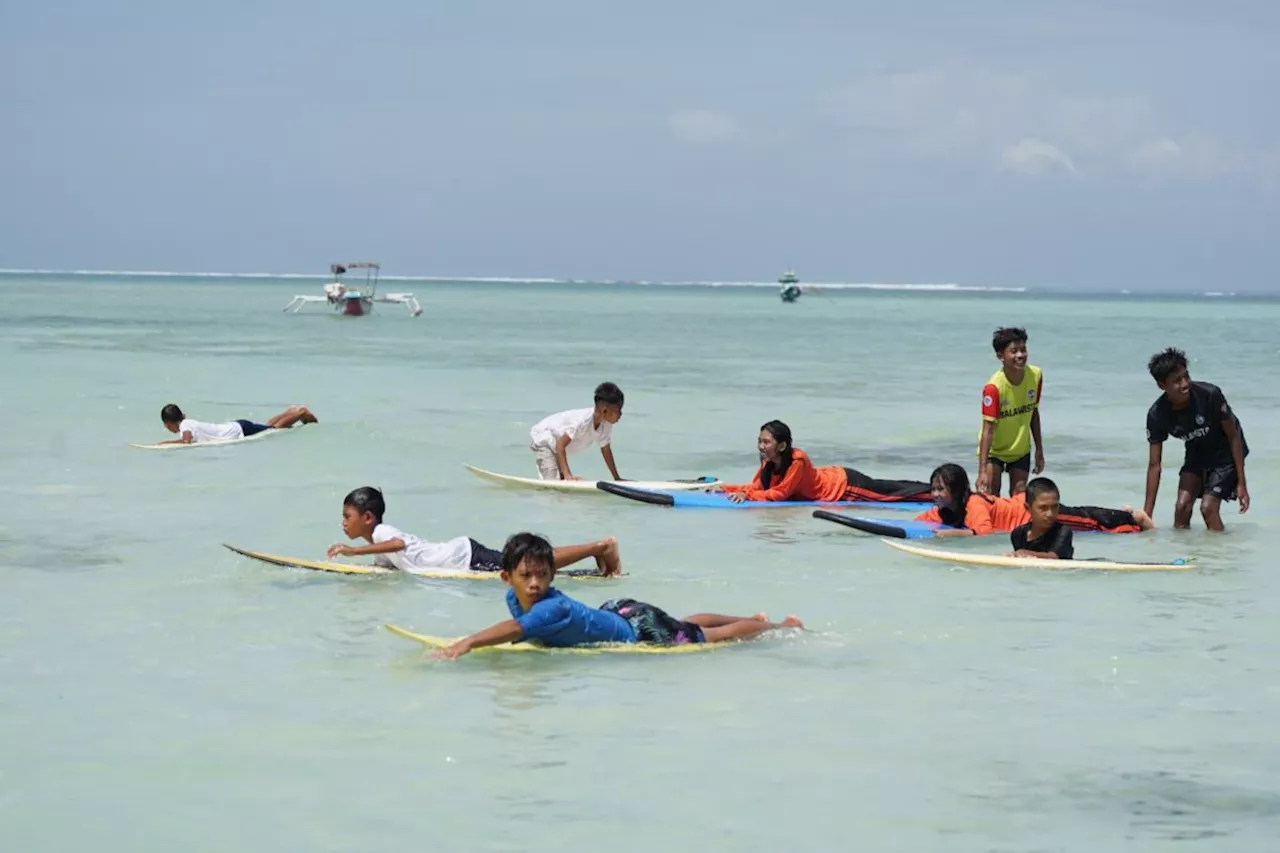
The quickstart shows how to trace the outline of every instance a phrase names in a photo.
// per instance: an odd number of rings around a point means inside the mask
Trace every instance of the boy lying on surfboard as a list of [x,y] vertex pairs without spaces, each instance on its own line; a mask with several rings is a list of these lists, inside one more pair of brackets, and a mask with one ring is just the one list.
[[594,609],[562,593],[552,585],[558,560],[550,542],[536,534],[525,532],[510,537],[501,553],[501,578],[508,584],[507,605],[512,618],[463,639],[435,653],[436,658],[456,658],[482,647],[528,640],[557,648],[604,643],[645,643],[667,645],[744,640],[770,630],[782,628],[804,628],[800,619],[790,615],[781,623],[771,623],[763,613],[750,618],[699,613],[678,621],[656,606],[630,599],[610,600]]
[[[502,571],[502,554],[464,535],[444,542],[431,542],[400,530],[384,522],[385,502],[381,491],[372,487],[361,487],[350,492],[344,499],[342,522],[343,531],[350,539],[364,539],[372,544],[366,546],[332,545],[327,552],[327,557],[373,555],[377,565],[406,571],[421,570]],[[602,576],[621,575],[621,561],[616,538],[609,537],[595,542],[558,548],[553,554],[554,568],[562,568],[590,557],[594,558]]]
[[1026,484],[1023,495],[1031,520],[1011,530],[1011,543],[1014,551],[1008,556],[1069,560],[1074,558],[1073,536],[1072,529],[1059,521],[1060,495],[1058,488],[1052,480],[1044,477],[1037,477]]
[[162,422],[166,429],[182,436],[178,439],[159,443],[164,444],[189,444],[199,442],[232,440],[246,438],[269,429],[287,429],[299,422],[306,424],[319,422],[306,406],[292,406],[261,424],[245,419],[222,423],[207,423],[188,418],[176,404],[167,404],[162,408],[161,415]]

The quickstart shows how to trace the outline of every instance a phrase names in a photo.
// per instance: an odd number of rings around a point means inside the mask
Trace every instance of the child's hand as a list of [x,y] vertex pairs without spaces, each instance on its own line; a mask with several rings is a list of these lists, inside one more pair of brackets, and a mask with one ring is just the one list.
[[728,494],[728,501],[735,503],[740,503],[746,501],[746,494],[743,492],[732,492]]
[[981,494],[985,494],[989,491],[990,481],[985,465],[979,474],[975,483],[975,492]]
[[437,651],[432,655],[433,659],[439,660],[446,659],[455,659],[465,654],[471,650],[465,640],[461,640],[453,644]]
[[1045,459],[1043,450],[1037,447],[1034,463],[1033,472],[1035,474],[1039,474],[1043,472],[1045,467]]
[[352,549],[348,545],[342,544],[335,544],[330,546],[327,552],[327,557],[332,558],[336,556],[347,556],[351,554]]

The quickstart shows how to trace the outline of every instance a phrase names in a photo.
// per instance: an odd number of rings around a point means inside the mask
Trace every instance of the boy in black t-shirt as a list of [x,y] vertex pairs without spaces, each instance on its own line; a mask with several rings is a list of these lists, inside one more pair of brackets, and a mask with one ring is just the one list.
[[1071,529],[1058,521],[1060,495],[1056,484],[1048,478],[1037,477],[1026,485],[1025,498],[1031,521],[1011,530],[1011,540],[1014,551],[1011,556],[1071,560],[1074,554]]
[[1147,417],[1149,452],[1144,510],[1149,515],[1153,512],[1161,476],[1163,442],[1171,437],[1185,441],[1185,458],[1180,473],[1174,519],[1174,528],[1189,528],[1193,503],[1199,497],[1201,513],[1208,529],[1222,532],[1224,526],[1220,516],[1220,502],[1239,499],[1241,513],[1247,512],[1251,503],[1246,483],[1244,462],[1248,448],[1240,423],[1218,386],[1190,380],[1185,352],[1175,348],[1168,348],[1149,359],[1149,371],[1163,393],[1150,407]]

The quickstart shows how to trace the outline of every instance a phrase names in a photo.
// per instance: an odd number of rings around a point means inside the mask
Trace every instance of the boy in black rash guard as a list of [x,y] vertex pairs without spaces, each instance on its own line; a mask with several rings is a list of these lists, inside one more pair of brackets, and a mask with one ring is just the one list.
[[1149,452],[1144,510],[1149,515],[1153,512],[1160,482],[1163,442],[1172,436],[1185,442],[1185,458],[1180,472],[1174,518],[1174,528],[1189,528],[1193,503],[1199,497],[1201,514],[1209,530],[1222,531],[1224,526],[1220,516],[1221,501],[1239,499],[1241,514],[1248,511],[1250,503],[1246,482],[1244,462],[1248,448],[1240,423],[1219,387],[1190,379],[1185,352],[1175,348],[1168,348],[1149,359],[1149,371],[1163,393],[1150,407],[1147,417]]
[[1015,552],[1010,556],[1071,560],[1074,554],[1071,528],[1058,521],[1060,497],[1056,484],[1048,478],[1040,477],[1028,482],[1025,492],[1025,498],[1031,521],[1011,530],[1011,541]]

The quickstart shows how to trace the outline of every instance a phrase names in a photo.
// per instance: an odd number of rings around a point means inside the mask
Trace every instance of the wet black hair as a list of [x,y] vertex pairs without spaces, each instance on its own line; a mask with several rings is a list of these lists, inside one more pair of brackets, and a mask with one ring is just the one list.
[[1054,481],[1046,477],[1038,477],[1031,480],[1027,483],[1025,491],[1025,497],[1028,507],[1042,494],[1051,492],[1060,496],[1060,492]]
[[351,506],[359,513],[371,512],[377,522],[381,523],[386,510],[384,498],[382,492],[374,487],[360,487],[348,493],[344,499],[344,506]]
[[181,409],[175,404],[166,404],[161,411],[161,418],[163,423],[169,423],[178,424],[186,418]]
[[1011,327],[1007,328],[999,328],[993,334],[992,343],[994,351],[998,355],[1002,354],[1007,347],[1012,344],[1017,342],[1026,343],[1028,339],[1025,329],[1017,327]]
[[929,478],[930,488],[935,479],[940,479],[950,492],[952,499],[950,506],[939,508],[939,515],[945,525],[964,528],[967,504],[971,491],[967,473],[963,467],[954,463],[946,463],[934,469]]
[[1151,375],[1157,383],[1163,383],[1177,368],[1186,368],[1188,363],[1185,352],[1178,348],[1170,347],[1150,357],[1148,368]]
[[761,425],[761,431],[767,431],[778,443],[786,445],[786,449],[782,451],[780,462],[776,471],[771,464],[765,467],[761,474],[761,487],[768,490],[775,474],[780,478],[784,476],[794,460],[793,453],[794,449],[791,431],[788,425],[778,420],[773,420]]
[[503,572],[514,572],[523,560],[530,564],[542,564],[554,571],[554,550],[548,539],[540,535],[529,532],[521,532],[510,536],[504,545],[501,556],[501,567]]
[[601,403],[612,405],[623,406],[625,397],[619,386],[612,382],[603,382],[597,386],[594,392],[594,401],[597,405]]

